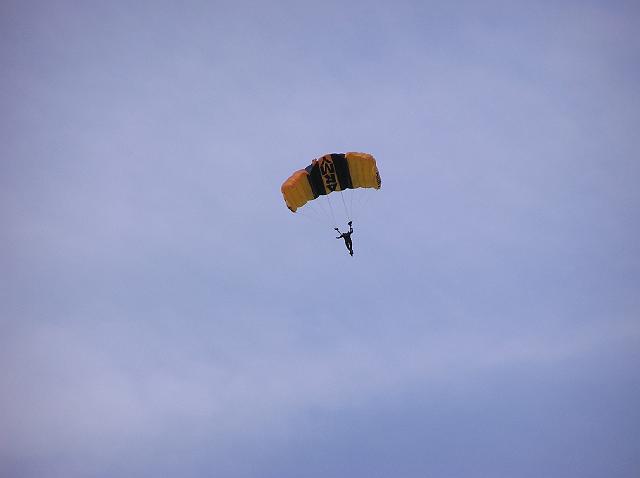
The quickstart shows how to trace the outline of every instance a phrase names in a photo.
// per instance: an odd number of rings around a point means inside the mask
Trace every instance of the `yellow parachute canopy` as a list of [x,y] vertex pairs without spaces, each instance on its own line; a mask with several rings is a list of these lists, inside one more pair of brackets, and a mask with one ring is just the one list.
[[293,173],[282,185],[281,190],[287,207],[293,212],[308,202],[320,196],[347,189],[366,188],[380,189],[381,181],[375,158],[371,154],[354,152],[327,154],[318,159],[314,159],[310,165]]

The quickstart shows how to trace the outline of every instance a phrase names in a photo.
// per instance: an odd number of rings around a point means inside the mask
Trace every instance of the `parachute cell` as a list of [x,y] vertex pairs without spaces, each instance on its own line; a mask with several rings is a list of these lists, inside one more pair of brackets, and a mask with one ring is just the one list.
[[311,164],[304,169],[294,172],[282,185],[281,190],[287,207],[294,212],[308,202],[320,196],[347,189],[366,188],[380,189],[381,181],[375,158],[369,153],[349,152],[347,153],[332,153],[313,160]]

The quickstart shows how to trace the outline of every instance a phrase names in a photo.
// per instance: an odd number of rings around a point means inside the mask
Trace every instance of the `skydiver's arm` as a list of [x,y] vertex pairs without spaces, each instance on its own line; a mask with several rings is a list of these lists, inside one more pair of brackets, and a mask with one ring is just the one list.
[[351,225],[350,226],[350,233],[353,233],[353,229]]

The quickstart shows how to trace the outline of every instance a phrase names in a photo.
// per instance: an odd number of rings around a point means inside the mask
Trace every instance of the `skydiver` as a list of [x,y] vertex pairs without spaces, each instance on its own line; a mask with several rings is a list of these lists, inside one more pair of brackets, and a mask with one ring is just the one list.
[[349,232],[341,233],[337,227],[333,229],[335,229],[340,235],[335,239],[344,239],[345,245],[346,246],[348,250],[350,255],[353,256],[353,250],[352,245],[351,234],[353,233],[352,222],[353,221],[349,221],[348,223],[349,227]]

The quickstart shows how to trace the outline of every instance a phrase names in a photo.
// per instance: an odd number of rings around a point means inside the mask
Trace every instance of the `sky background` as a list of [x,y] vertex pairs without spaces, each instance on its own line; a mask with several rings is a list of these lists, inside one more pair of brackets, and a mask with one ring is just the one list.
[[[640,9],[634,1],[392,1],[25,2],[0,2],[0,475],[8,477],[427,477],[640,477],[640,162],[638,156],[640,113]],[[324,153],[366,151],[376,156],[383,184],[354,216],[354,258],[335,237],[332,224],[287,211],[279,187],[290,174]],[[339,227],[347,221],[333,198]]]

